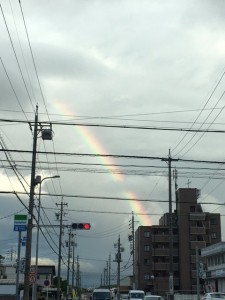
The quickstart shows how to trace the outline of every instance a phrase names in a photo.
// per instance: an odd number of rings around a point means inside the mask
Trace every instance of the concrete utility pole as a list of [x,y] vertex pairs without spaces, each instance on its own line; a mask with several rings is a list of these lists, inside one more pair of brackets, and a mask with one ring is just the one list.
[[[33,140],[32,163],[31,171],[30,190],[30,195],[28,213],[28,220],[27,227],[26,244],[25,263],[24,286],[24,300],[28,300],[30,299],[29,295],[30,289],[30,276],[31,260],[32,238],[33,219],[34,217],[33,215],[35,187],[35,182],[36,160],[36,155],[37,141],[38,133],[41,132],[42,134],[42,139],[45,140],[52,140],[52,133],[51,124],[43,124],[38,123],[38,106],[36,106],[35,118],[34,125]],[[45,129],[44,128],[44,127],[50,127]],[[31,123],[30,126],[31,128]]]
[[134,215],[132,210],[132,213],[131,224],[129,228],[131,229],[131,235],[129,235],[129,240],[131,243],[131,249],[132,247],[131,251],[133,260],[133,291],[135,288],[135,243],[134,226]]
[[168,173],[169,179],[169,227],[170,245],[170,250],[169,269],[169,287],[170,299],[173,300],[174,292],[173,273],[173,228],[172,209],[172,195],[171,176],[171,160],[170,149],[169,152],[168,161],[169,171],[169,175]]
[[119,235],[117,244],[114,244],[114,247],[117,247],[117,252],[114,262],[117,262],[117,299],[120,300],[120,263],[122,262],[121,257],[121,252],[125,251],[123,250],[125,249],[121,247],[120,241],[120,237]]
[[111,273],[111,254],[109,254],[108,270],[108,287],[110,290],[111,286],[111,279],[110,281]]
[[118,270],[117,279],[117,299],[120,300],[120,271],[121,255],[120,241],[120,237],[119,235],[118,242],[118,247],[117,258],[118,268],[117,272]]
[[30,185],[30,195],[29,204],[28,219],[27,228],[26,243],[25,264],[24,286],[24,300],[29,300],[30,278],[31,257],[32,239],[33,218],[34,198],[35,179],[36,157],[37,138],[38,130],[38,107],[36,106],[35,120],[34,125],[33,143],[32,162],[31,176]]
[[68,300],[69,292],[69,280],[70,264],[71,248],[71,234],[72,236],[71,230],[71,226],[69,229],[69,234],[68,232],[69,237],[68,244],[68,258],[67,265],[68,263],[67,270],[67,287],[66,300]]
[[170,300],[173,300],[174,298],[174,292],[173,273],[173,227],[172,208],[172,195],[171,176],[171,162],[174,161],[178,161],[178,159],[172,159],[171,157],[170,148],[168,158],[161,160],[168,162],[168,179],[169,185],[168,183],[169,197],[169,234],[170,240],[169,247],[170,251],[169,256],[169,294]]
[[63,221],[63,208],[66,204],[67,207],[67,203],[63,203],[63,197],[60,204],[56,203],[57,206],[60,206],[60,226],[59,241],[59,245],[58,262],[58,274],[57,291],[57,300],[60,300],[61,298],[61,265],[61,258],[62,260],[61,254],[62,236],[63,231],[62,233],[63,227],[62,225]]
[[79,257],[77,254],[77,266],[76,281],[76,286],[79,294],[80,296],[80,266],[79,261]]
[[72,286],[74,289],[74,285],[75,271],[75,249],[76,245],[75,238],[75,234],[72,234],[73,240],[72,239],[72,244],[71,244],[73,248],[72,261]]

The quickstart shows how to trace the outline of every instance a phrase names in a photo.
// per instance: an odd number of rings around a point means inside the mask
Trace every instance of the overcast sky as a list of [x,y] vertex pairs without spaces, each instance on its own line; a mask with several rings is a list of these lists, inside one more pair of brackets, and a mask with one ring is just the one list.
[[[222,213],[221,220],[224,225],[224,207],[215,204],[224,203],[224,164],[208,164],[199,161],[224,162],[224,132],[203,132],[207,130],[224,131],[225,48],[224,23],[225,2],[221,0],[113,0],[19,1],[2,0],[1,5],[0,29],[1,33],[0,91],[0,125],[1,149],[32,151],[33,137],[28,121],[33,126],[37,104],[39,122],[53,122],[53,141],[45,141],[38,135],[37,150],[52,153],[47,155],[37,154],[36,174],[43,177],[60,175],[60,179],[45,180],[42,185],[42,193],[64,195],[63,199],[59,196],[40,196],[44,210],[41,215],[43,224],[59,224],[54,217],[62,200],[65,205],[64,225],[76,222],[90,222],[92,227],[88,232],[77,232],[77,244],[76,253],[80,259],[83,285],[98,285],[110,253],[113,261],[116,250],[114,246],[120,236],[124,248],[122,277],[132,274],[128,236],[131,232],[128,225],[134,211],[135,226],[158,224],[159,217],[168,210],[168,164],[160,158],[167,158],[170,149],[172,158],[181,160],[172,162],[172,167],[178,170],[177,184],[180,188],[191,187],[201,190],[200,202],[213,204],[202,204],[205,211]],[[0,253],[4,256],[9,249],[17,250],[18,233],[13,231],[14,214],[28,213],[25,208],[29,203],[29,196],[19,193],[22,203],[15,196],[2,193],[1,197],[0,226]],[[17,175],[10,169],[5,153],[1,152],[1,166],[0,173],[1,191],[29,192],[30,179],[31,154],[11,152],[7,156],[17,168]],[[51,247],[41,235],[39,254],[41,263],[57,264],[59,227],[43,229]],[[71,125],[75,123],[119,126],[115,127],[92,127]],[[33,229],[33,258],[35,255],[36,229]],[[25,121],[25,123],[5,122],[4,119]],[[116,263],[112,261],[112,273],[116,274]],[[63,245],[63,257],[66,262],[67,250]],[[68,232],[65,228],[63,243],[68,239]],[[86,154],[103,154],[102,158]],[[200,132],[186,132],[187,128]],[[63,264],[63,274],[67,273]],[[67,153],[81,154],[75,156]],[[183,160],[197,160],[192,162]],[[136,128],[123,128],[127,126]],[[116,198],[111,200],[106,197]]]

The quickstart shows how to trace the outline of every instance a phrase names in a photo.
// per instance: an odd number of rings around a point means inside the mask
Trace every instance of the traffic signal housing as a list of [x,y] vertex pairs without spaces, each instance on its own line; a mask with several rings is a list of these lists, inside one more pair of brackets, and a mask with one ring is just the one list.
[[91,226],[90,223],[72,223],[72,229],[83,230],[90,230]]

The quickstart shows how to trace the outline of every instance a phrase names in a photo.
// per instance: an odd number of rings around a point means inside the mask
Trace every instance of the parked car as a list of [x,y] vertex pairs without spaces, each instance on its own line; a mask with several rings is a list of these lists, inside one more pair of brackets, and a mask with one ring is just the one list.
[[163,297],[162,297],[158,295],[146,295],[144,299],[145,300],[164,300]]
[[225,299],[225,293],[219,292],[212,292],[210,293],[206,293],[202,298],[202,300],[206,300],[221,299]]

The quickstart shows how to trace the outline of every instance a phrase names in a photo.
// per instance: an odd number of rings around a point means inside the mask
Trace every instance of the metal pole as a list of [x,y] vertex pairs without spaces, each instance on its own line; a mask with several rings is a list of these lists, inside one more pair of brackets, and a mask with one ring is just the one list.
[[37,136],[38,132],[38,106],[36,106],[35,120],[34,131],[33,142],[32,163],[31,177],[30,186],[30,191],[29,208],[29,212],[27,228],[27,240],[26,245],[25,264],[24,287],[24,300],[29,300],[30,280],[31,255],[32,241],[33,216],[34,198],[35,177],[36,159]]
[[39,242],[39,232],[40,216],[40,204],[41,190],[41,186],[42,180],[39,185],[39,189],[38,206],[38,211],[37,226],[37,230],[36,247],[36,251],[35,268],[35,277],[34,292],[31,299],[36,300],[37,292],[37,285],[38,269],[38,258]]
[[[38,268],[38,262],[39,244],[39,240],[40,222],[40,216],[41,198],[41,192],[42,182],[47,179],[59,178],[61,176],[57,175],[54,175],[56,176],[50,176],[46,177],[41,180],[41,176],[36,176],[36,179],[35,184],[37,184],[39,183],[39,191],[38,204],[38,208],[37,225],[37,233],[36,246],[36,250],[35,267],[35,272],[36,270],[35,276],[34,291],[33,289],[32,299],[35,300],[36,300],[37,294],[37,286]],[[38,180],[39,180],[41,181],[38,182]]]
[[17,268],[16,283],[16,295],[15,299],[17,300],[17,299],[19,300],[19,281],[20,265],[20,260],[21,244],[21,231],[19,231],[18,236],[18,248],[17,263]]

